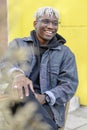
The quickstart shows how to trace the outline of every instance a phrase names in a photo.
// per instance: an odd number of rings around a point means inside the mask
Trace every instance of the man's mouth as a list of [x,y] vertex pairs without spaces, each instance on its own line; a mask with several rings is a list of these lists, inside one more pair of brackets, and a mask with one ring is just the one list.
[[53,35],[53,32],[51,31],[45,31],[45,34],[49,36],[49,35]]

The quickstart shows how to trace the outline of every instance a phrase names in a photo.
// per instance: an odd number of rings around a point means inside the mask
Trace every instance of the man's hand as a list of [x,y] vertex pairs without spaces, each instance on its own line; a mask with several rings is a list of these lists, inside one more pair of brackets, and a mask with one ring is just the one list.
[[22,98],[25,96],[29,96],[29,87],[33,93],[34,91],[32,81],[26,77],[25,76],[24,74],[20,74],[16,76],[15,77],[13,81],[13,86],[12,84],[13,88],[14,89],[16,90],[13,90],[17,92],[19,97]]
[[42,104],[46,103],[45,102],[45,95],[43,94],[39,94],[35,93],[35,96],[38,101]]

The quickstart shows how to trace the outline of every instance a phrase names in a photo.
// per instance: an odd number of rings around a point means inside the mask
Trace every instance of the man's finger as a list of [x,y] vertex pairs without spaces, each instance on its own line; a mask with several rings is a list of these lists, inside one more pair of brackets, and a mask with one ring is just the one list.
[[33,85],[32,81],[29,81],[29,85],[27,86],[32,90],[30,91],[34,92]]

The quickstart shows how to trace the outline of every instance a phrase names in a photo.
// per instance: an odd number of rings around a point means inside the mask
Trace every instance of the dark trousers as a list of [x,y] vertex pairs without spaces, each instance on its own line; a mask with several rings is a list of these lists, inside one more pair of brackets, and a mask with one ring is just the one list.
[[[17,109],[24,106],[25,105],[30,102],[34,102],[38,107],[37,111],[36,109],[36,114],[41,114],[42,116],[42,122],[46,122],[45,123],[50,125],[51,129],[52,130],[58,130],[57,126],[53,120],[52,119],[50,115],[47,111],[46,108],[47,108],[46,105],[42,106],[37,100],[34,95],[30,90],[29,92],[29,96],[24,98],[23,101],[19,102],[20,103],[15,103],[15,105],[10,107],[13,115],[16,114]],[[27,109],[27,111],[28,111],[28,110]],[[46,130],[46,129],[45,128],[45,130]]]

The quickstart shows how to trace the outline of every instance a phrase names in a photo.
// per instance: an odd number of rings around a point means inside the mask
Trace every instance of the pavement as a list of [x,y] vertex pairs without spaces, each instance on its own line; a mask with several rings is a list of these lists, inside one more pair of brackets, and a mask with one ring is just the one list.
[[79,108],[76,109],[76,110],[69,112],[68,113],[66,122],[65,129],[63,130],[87,130],[87,106],[81,106],[80,104]]

